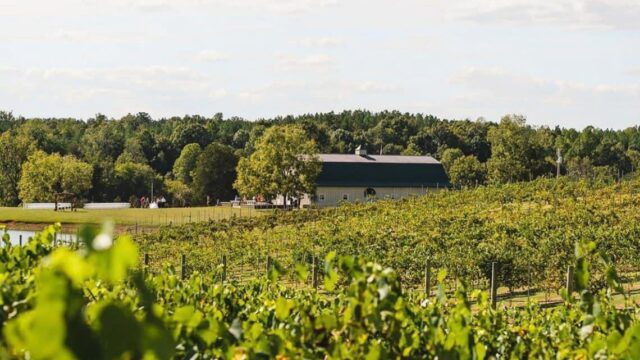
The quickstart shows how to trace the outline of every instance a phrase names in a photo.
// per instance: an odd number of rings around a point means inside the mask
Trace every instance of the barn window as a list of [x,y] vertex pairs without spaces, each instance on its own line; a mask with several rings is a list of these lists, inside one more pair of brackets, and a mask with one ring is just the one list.
[[320,202],[324,202],[325,200],[325,194],[319,194],[318,197],[318,201]]
[[345,200],[349,201],[347,200],[349,200],[349,194],[343,194],[343,195],[342,199]]

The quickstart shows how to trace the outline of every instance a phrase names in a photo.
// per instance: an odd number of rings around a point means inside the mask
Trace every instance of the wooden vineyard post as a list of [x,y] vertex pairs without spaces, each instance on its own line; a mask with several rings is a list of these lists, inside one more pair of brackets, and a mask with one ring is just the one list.
[[497,281],[497,272],[496,263],[492,261],[491,268],[491,286],[490,299],[491,307],[495,309],[497,304],[497,290],[498,286]]
[[148,253],[144,253],[143,261],[144,267],[143,269],[145,273],[148,272],[148,267],[150,262],[150,258]]
[[424,290],[427,297],[430,297],[431,293],[431,273],[430,262],[428,259],[425,265]]
[[23,244],[23,236],[21,235],[19,235],[19,244],[21,248]]
[[182,280],[186,279],[186,255],[182,254],[184,255],[181,255],[181,278]]
[[226,281],[227,271],[227,260],[226,255],[223,255],[222,258],[222,282],[224,282]]
[[572,294],[574,289],[574,267],[572,266],[568,266],[567,268],[566,283],[566,288],[567,294],[570,298]]
[[312,261],[312,285],[315,290],[319,289],[318,288],[318,260],[316,256],[313,256]]
[[272,264],[272,258],[268,255],[267,254],[266,265],[266,273],[267,277],[269,276],[269,272],[271,268]]

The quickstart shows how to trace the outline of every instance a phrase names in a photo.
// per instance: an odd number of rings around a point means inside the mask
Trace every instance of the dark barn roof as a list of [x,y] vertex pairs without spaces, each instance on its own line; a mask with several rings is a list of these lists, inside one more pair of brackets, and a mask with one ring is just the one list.
[[449,187],[449,181],[442,165],[432,157],[426,156],[369,155],[333,154],[322,154],[318,156],[322,165],[322,170],[316,181],[318,186],[339,186],[372,187]]

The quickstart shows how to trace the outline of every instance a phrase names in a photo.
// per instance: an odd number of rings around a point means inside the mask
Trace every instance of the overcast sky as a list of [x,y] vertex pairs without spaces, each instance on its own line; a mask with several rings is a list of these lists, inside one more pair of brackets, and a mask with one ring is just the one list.
[[112,117],[143,111],[155,117],[190,114],[212,115],[217,112],[252,119],[281,115],[349,109],[392,110],[426,113],[448,118],[484,118],[496,121],[506,113],[524,114],[531,124],[582,128],[588,125],[620,129],[640,123],[640,0],[309,0],[0,0],[0,108],[23,116],[90,117],[100,112]]

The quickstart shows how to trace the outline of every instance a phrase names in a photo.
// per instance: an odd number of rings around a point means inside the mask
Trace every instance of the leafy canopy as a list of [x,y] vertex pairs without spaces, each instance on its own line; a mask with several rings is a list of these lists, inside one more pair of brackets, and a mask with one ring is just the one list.
[[234,185],[241,194],[247,196],[263,195],[267,198],[273,198],[279,195],[298,197],[305,193],[313,193],[315,189],[315,181],[322,167],[317,156],[318,151],[315,141],[307,139],[304,130],[297,126],[288,125],[268,128],[256,144],[256,150],[250,157],[241,159],[238,165],[238,177]]
[[67,192],[79,195],[90,189],[92,180],[93,168],[88,164],[70,155],[62,156],[56,153],[49,155],[42,151],[36,151],[28,157],[28,160],[23,164],[21,178],[19,182],[20,193],[19,194],[20,198],[23,202],[44,201],[55,201],[56,193]]

